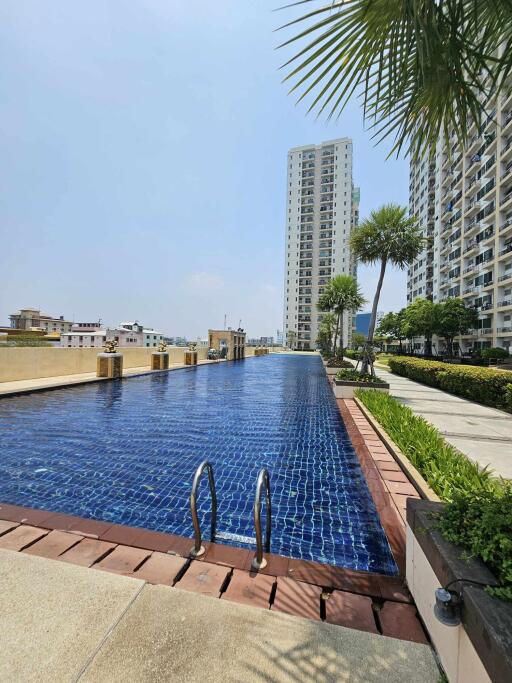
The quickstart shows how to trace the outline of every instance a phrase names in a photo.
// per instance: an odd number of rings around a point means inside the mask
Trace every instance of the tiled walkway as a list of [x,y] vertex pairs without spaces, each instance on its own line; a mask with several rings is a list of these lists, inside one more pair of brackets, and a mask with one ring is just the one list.
[[[294,683],[384,682],[395,683],[436,683],[439,674],[431,648],[425,644],[385,637],[375,633],[370,621],[366,631],[323,623],[317,619],[299,619],[284,613],[298,599],[305,600],[305,608],[314,607],[317,595],[310,587],[308,600],[303,594],[284,593],[280,599],[285,611],[247,607],[243,592],[236,602],[227,598],[230,588],[218,600],[219,582],[228,569],[193,562],[174,588],[148,583],[143,576],[172,578],[182,559],[155,554],[130,576],[121,575],[118,568],[95,570],[65,562],[0,548],[0,681],[7,683],[113,683],[196,682],[227,683],[236,681]],[[327,604],[330,614],[342,613],[347,620],[359,610],[359,603],[344,597],[330,600]],[[389,611],[387,602],[381,611],[381,620],[391,632],[398,615]],[[258,576],[253,593],[266,595],[270,577]],[[61,550],[64,538],[55,538],[55,549]],[[410,605],[397,603],[399,609]],[[124,569],[130,561],[125,556]]]
[[390,394],[398,399],[417,414],[422,416],[439,430],[446,440],[472,460],[483,466],[488,466],[498,475],[512,479],[512,416],[508,413],[472,402],[394,374],[383,368],[377,368],[377,374],[390,383]]

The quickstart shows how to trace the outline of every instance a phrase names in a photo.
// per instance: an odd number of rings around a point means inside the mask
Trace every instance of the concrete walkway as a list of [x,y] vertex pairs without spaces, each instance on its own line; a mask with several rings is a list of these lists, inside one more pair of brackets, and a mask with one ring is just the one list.
[[0,550],[0,678],[5,683],[88,682],[93,683],[222,681],[281,682],[313,681],[317,683],[348,681],[352,683],[436,683],[439,673],[430,647],[242,605],[162,586],[152,586],[143,581],[100,570],[93,570],[7,550]]
[[[90,382],[111,381],[106,378],[97,378],[96,373],[93,372],[89,373],[84,373],[13,381],[0,383],[0,397],[13,394],[61,387],[70,385],[92,383]],[[126,368],[123,371],[123,378],[140,375],[151,374],[158,372],[167,372],[167,370],[151,370],[149,366]],[[194,367],[181,364],[170,364],[169,371]],[[200,360],[197,365],[211,364],[217,362],[225,362],[224,360],[220,361]]]
[[410,408],[417,414],[422,416],[438,429],[448,442],[454,446],[472,460],[483,466],[487,465],[498,475],[512,479],[512,415],[505,412],[472,402],[394,374],[376,365],[376,373],[390,384],[390,393]]

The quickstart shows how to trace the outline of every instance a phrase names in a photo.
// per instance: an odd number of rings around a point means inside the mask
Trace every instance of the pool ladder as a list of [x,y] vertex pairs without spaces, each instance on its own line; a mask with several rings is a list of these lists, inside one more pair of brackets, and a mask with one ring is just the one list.
[[[256,553],[250,566],[256,570],[262,569],[267,565],[267,561],[264,557],[263,539],[261,525],[261,515],[262,495],[263,487],[265,491],[266,515],[265,552],[270,553],[271,533],[271,504],[270,481],[269,472],[263,468],[259,473],[256,484],[255,499],[253,511],[256,541]],[[200,524],[197,512],[197,497],[199,485],[204,471],[207,470],[212,507],[210,537],[211,543],[215,542],[217,515],[217,501],[213,468],[209,461],[203,461],[196,470],[193,480],[190,498],[190,507],[194,530],[194,545],[190,552],[192,557],[200,557],[206,552],[202,542],[202,536]]]

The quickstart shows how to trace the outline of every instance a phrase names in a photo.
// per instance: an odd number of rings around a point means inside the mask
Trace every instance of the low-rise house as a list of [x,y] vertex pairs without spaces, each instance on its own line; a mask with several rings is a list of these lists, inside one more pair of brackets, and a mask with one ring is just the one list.
[[30,308],[22,309],[17,313],[10,315],[11,328],[22,330],[41,330],[47,333],[64,333],[69,332],[73,323],[71,321],[65,320],[63,315],[57,318],[48,315],[42,314],[39,309]]

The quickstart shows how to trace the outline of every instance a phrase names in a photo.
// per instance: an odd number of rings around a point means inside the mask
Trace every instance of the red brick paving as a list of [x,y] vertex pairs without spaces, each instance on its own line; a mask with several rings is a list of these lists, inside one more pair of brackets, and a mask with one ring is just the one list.
[[119,545],[101,561],[95,565],[96,568],[106,570],[111,572],[124,574],[133,573],[151,553],[149,551],[133,547]]
[[329,623],[374,633],[378,633],[372,608],[372,600],[368,597],[342,591],[334,591],[326,601],[326,621]]
[[21,525],[0,537],[0,548],[18,551],[22,550],[44,536],[49,532],[45,529],[26,525]]
[[422,643],[428,643],[425,633],[417,616],[416,609],[414,605],[393,602],[387,601],[383,606],[379,613],[379,617],[383,635],[394,638]]
[[191,591],[213,597],[219,597],[223,587],[231,570],[227,567],[222,566],[201,561],[192,561],[184,576],[177,582],[176,587],[182,589]]
[[154,552],[133,575],[135,578],[139,578],[153,584],[172,585],[175,579],[188,561],[184,558],[159,552]]
[[52,559],[56,558],[69,549],[80,542],[80,537],[75,534],[54,530],[32,545],[27,548],[24,552],[30,554],[36,555]]
[[320,603],[322,591],[320,587],[300,582],[287,578],[278,577],[277,582],[277,588],[274,602],[271,609],[292,615],[314,620],[320,620]]
[[269,603],[276,577],[253,572],[251,573],[235,569],[228,586],[226,590],[222,595],[222,599],[226,599],[248,605],[269,609],[270,605]]
[[4,520],[0,520],[0,536],[10,531],[18,526],[18,523]]
[[89,567],[98,562],[116,547],[114,543],[109,543],[94,539],[84,538],[80,543],[59,557],[59,559],[70,563],[82,566]]

